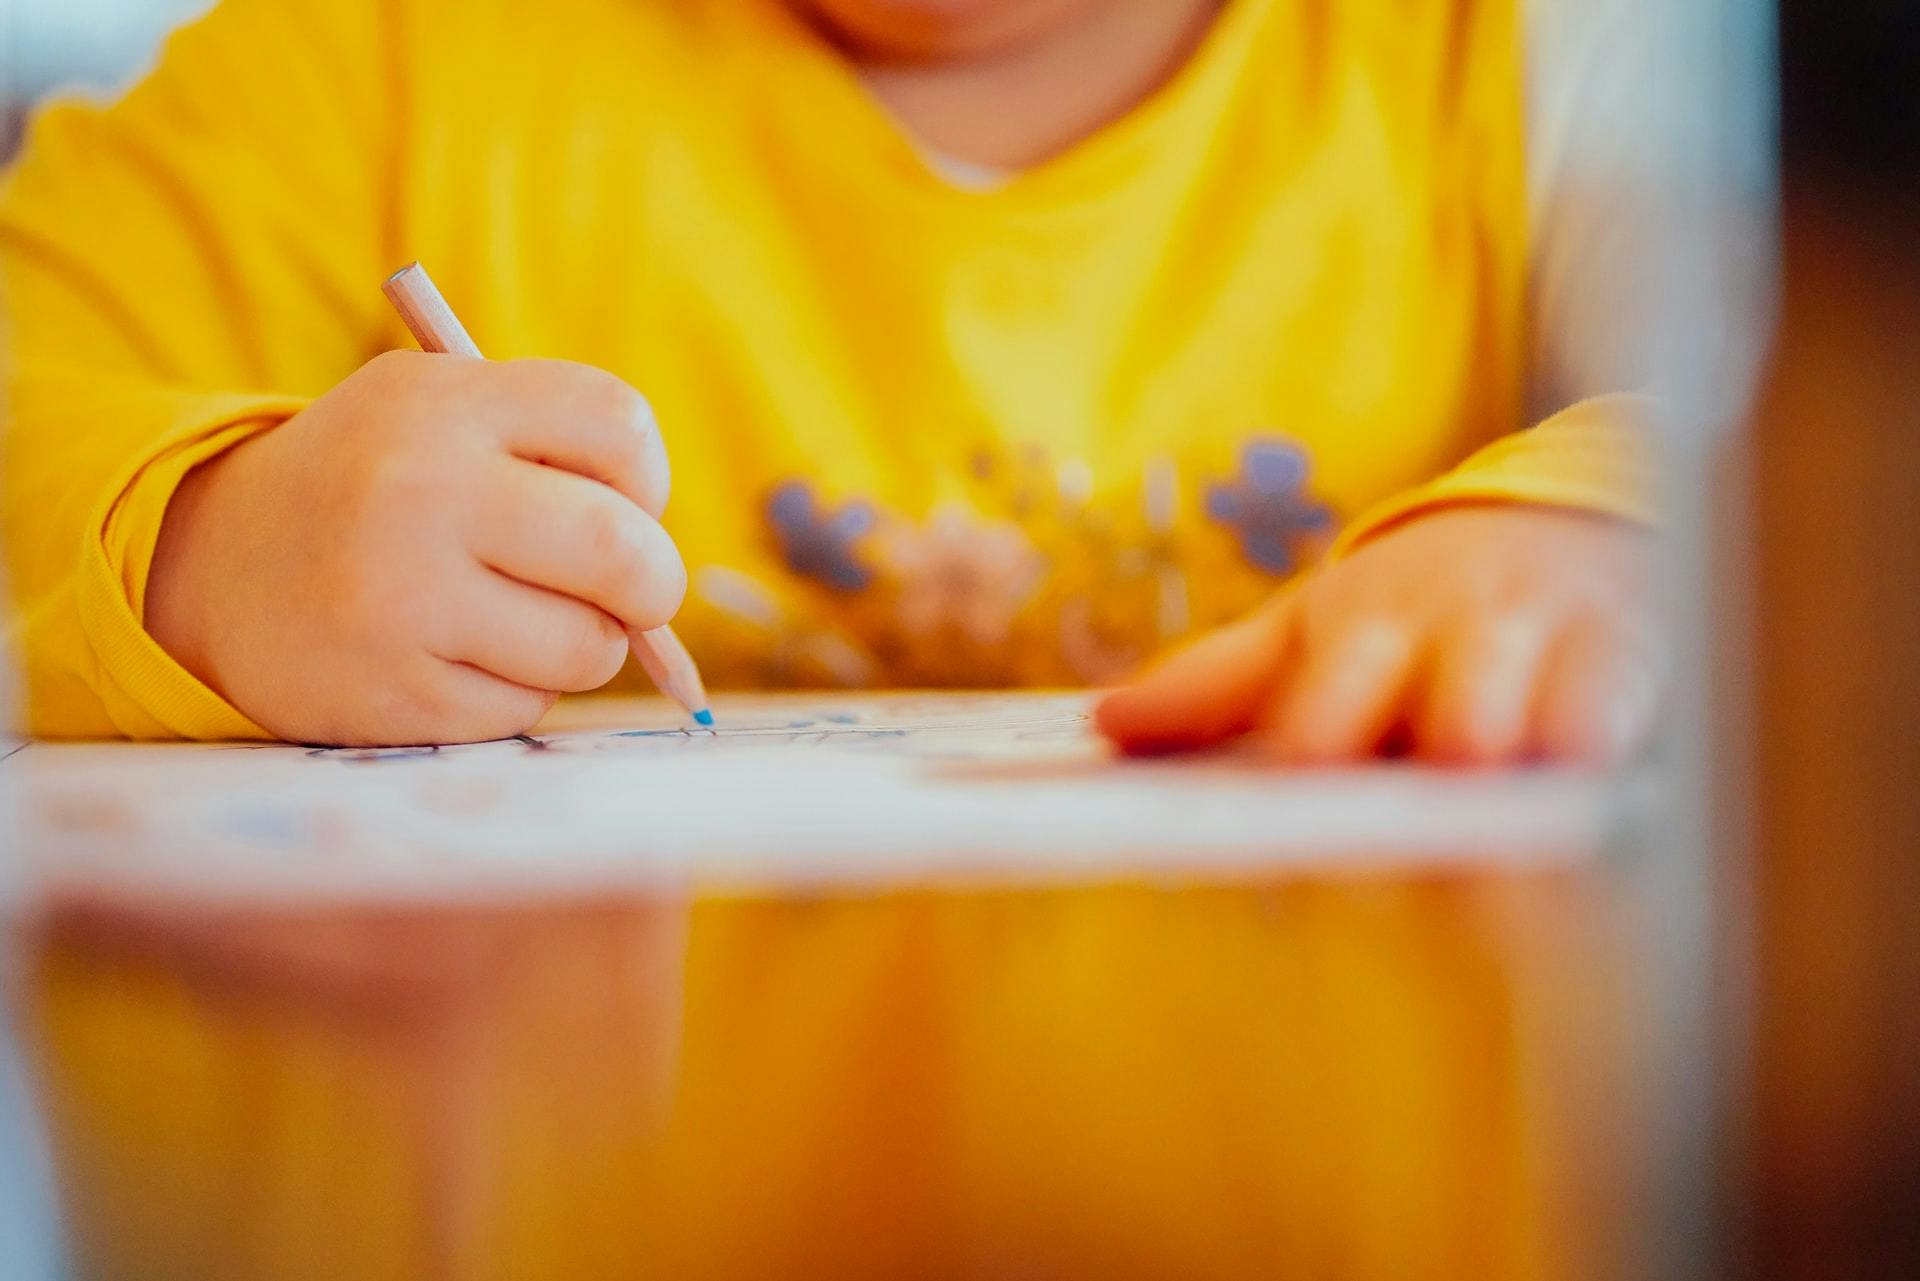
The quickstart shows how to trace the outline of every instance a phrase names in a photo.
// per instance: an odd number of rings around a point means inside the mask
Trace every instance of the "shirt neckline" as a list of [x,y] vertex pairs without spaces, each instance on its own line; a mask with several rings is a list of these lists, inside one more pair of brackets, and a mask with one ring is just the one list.
[[[1037,212],[1077,205],[1113,189],[1129,172],[1147,167],[1162,150],[1157,144],[1185,117],[1221,104],[1237,80],[1251,44],[1248,31],[1272,0],[1228,0],[1182,65],[1142,102],[1061,152],[1035,164],[995,174],[991,166],[957,165],[964,174],[981,169],[999,181],[954,183],[947,158],[939,157],[881,104],[861,78],[857,68],[781,0],[739,0],[756,28],[745,43],[757,53],[748,65],[747,87],[759,96],[776,128],[806,132],[789,140],[794,148],[816,151],[846,179],[857,182],[863,170],[900,198],[982,212],[985,208]],[[809,104],[804,112],[781,107],[795,100]]]

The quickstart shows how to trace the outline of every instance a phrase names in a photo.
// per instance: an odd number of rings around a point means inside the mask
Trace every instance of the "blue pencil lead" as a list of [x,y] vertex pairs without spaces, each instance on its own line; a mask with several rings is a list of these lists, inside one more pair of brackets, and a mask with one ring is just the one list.
[[703,708],[693,713],[693,717],[701,726],[711,728],[714,724],[714,718],[710,709]]

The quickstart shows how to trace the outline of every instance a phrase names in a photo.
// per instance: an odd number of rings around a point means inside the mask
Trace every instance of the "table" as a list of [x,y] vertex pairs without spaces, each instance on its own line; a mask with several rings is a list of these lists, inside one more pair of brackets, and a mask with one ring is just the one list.
[[[1001,700],[990,709],[918,696],[856,701],[836,743],[813,702],[720,704],[732,724],[811,723],[752,746],[599,751],[599,735],[665,728],[658,706],[602,705],[536,741],[411,762],[250,753],[206,784],[207,753],[167,758],[161,795],[109,749],[30,749],[8,767],[27,818],[33,900],[26,1013],[84,1273],[107,1278],[502,1277],[1579,1277],[1620,1271],[1633,1226],[1635,968],[1628,923],[1604,848],[1619,819],[1617,790],[1602,781],[1553,775],[1440,778],[1405,770],[1284,779],[1241,762],[1123,768],[1091,748],[1071,700]],[[720,760],[757,792],[717,815],[702,773]],[[697,817],[660,822],[658,789],[696,802]],[[590,827],[561,819],[580,810],[568,779],[602,797]],[[383,843],[339,818],[340,807],[385,817]],[[426,809],[405,822],[382,803],[398,787]],[[880,749],[900,721],[916,746]],[[550,819],[546,849],[515,847]]]

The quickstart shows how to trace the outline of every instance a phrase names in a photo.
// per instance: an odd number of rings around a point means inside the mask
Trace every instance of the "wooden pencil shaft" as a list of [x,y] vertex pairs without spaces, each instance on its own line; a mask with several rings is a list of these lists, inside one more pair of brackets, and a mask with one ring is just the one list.
[[708,707],[707,695],[697,667],[684,645],[670,627],[660,627],[631,636],[633,653],[656,686],[665,694],[689,710],[695,712]]
[[383,283],[383,290],[423,350],[480,359],[483,354],[419,263],[414,262],[394,273]]

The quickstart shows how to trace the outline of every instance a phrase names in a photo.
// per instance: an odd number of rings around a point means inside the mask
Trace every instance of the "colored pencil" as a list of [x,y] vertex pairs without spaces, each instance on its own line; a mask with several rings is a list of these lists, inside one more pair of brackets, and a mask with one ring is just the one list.
[[[416,261],[394,273],[383,285],[383,291],[423,350],[480,359],[482,353],[423,268]],[[628,631],[633,654],[661,692],[685,708],[700,725],[711,726],[713,721],[702,679],[686,647],[668,626],[642,631]]]

